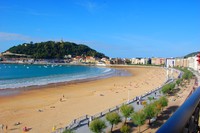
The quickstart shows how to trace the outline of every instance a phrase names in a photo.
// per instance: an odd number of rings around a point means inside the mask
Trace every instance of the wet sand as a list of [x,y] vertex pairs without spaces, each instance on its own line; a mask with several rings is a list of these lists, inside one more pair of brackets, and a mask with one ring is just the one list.
[[[130,93],[130,98],[134,98],[147,92],[158,87],[165,82],[166,78],[166,72],[163,68],[153,67],[143,67],[133,66],[131,67],[120,67],[120,69],[125,69],[131,73],[132,73],[132,76],[114,77],[92,81],[82,82],[63,85],[50,85],[43,88],[36,89],[32,89],[27,91],[22,91],[20,94],[3,97],[0,97],[0,124],[8,125],[8,132],[15,133],[22,132],[22,128],[26,126],[26,127],[30,128],[30,133],[36,133],[51,132],[53,126],[59,127],[63,127],[70,123],[74,119],[86,115],[93,115],[109,108],[117,105],[127,101],[128,97],[128,89]],[[14,124],[18,122],[22,124],[15,126]]]

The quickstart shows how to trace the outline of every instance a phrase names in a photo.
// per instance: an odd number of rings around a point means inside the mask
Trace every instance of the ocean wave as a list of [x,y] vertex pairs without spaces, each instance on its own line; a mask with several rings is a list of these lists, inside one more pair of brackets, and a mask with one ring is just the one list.
[[[79,70],[72,70],[71,73],[69,72],[62,74],[54,74],[47,76],[43,76],[37,77],[39,76],[34,77],[22,78],[10,79],[8,78],[4,80],[5,79],[1,78],[0,83],[0,89],[6,89],[10,88],[10,89],[26,87],[33,86],[38,86],[45,85],[53,83],[67,82],[72,81],[89,79],[94,78],[101,78],[110,77],[117,74],[115,69],[107,68],[89,67],[86,69],[84,66],[83,70],[80,70],[82,68],[78,68]],[[72,67],[67,66],[66,68],[62,68],[65,69],[61,71],[63,71],[67,68],[68,69],[75,69]],[[28,66],[29,68],[29,70],[26,69],[26,71],[30,71],[31,67],[32,66]],[[61,68],[58,68],[58,71],[62,69]],[[23,67],[26,68],[28,67]],[[13,68],[15,68],[14,66]],[[39,68],[38,66],[37,68]]]

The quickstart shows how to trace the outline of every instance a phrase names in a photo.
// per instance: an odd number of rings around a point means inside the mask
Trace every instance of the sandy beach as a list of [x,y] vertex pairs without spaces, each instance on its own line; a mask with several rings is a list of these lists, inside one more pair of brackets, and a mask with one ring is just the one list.
[[[30,128],[30,133],[38,133],[51,132],[54,125],[58,128],[63,127],[70,123],[74,119],[82,116],[87,114],[89,115],[93,115],[109,108],[117,105],[127,101],[128,97],[128,90],[130,93],[130,99],[143,94],[149,91],[158,87],[165,82],[166,78],[166,72],[163,68],[153,67],[145,67],[133,66],[131,67],[120,67],[120,69],[125,69],[131,73],[132,73],[132,76],[120,77],[114,77],[92,81],[62,85],[57,86],[55,85],[50,86],[40,89],[35,89],[24,91],[17,95],[12,96],[0,97],[0,124],[8,125],[8,132],[15,133],[22,132],[22,128],[26,126],[26,127]],[[18,122],[22,123],[19,125],[13,125]]]

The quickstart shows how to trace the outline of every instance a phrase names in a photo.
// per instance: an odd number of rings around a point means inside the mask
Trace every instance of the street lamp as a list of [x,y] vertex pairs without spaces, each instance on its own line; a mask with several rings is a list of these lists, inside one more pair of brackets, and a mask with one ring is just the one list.
[[172,67],[171,70],[171,77],[173,81],[174,76],[173,75],[173,71],[174,71]]
[[168,81],[169,77],[169,72],[168,68],[166,68],[167,70],[167,75],[166,73],[167,79]]
[[130,99],[130,89],[128,89],[128,96],[127,103],[129,103]]

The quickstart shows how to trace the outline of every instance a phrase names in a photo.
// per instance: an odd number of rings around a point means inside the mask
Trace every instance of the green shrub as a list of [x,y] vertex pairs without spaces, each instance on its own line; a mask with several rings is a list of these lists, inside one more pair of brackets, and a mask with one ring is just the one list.
[[169,83],[171,84],[166,84],[166,85],[162,87],[162,91],[164,94],[168,93],[173,92],[173,90],[175,87],[175,83]]
[[179,86],[181,83],[182,79],[178,79],[177,81],[176,79],[176,84]]
[[110,113],[106,115],[106,119],[111,125],[111,133],[112,131],[114,123],[115,125],[119,123],[120,121],[121,123],[121,119],[118,113],[114,112]]
[[148,99],[150,102],[155,98],[152,97],[148,97]]
[[138,125],[139,129],[138,127],[140,133],[140,126],[143,125],[144,125],[146,118],[146,116],[143,110],[138,112],[133,113],[132,118],[133,123],[137,125]]
[[150,104],[146,106],[145,105],[144,112],[146,116],[149,120],[149,125],[150,123],[150,119],[156,116],[156,112],[155,105],[154,104]]
[[161,103],[160,105],[160,101],[159,103],[158,100],[154,102],[153,105],[155,108],[155,113],[157,117],[160,112],[162,108]]
[[124,133],[130,133],[131,132],[131,128],[127,125],[123,125],[120,129],[121,132]]
[[104,128],[105,130],[106,126],[105,121],[98,119],[96,119],[92,121],[89,126],[90,130],[95,133],[101,133],[103,130]]
[[130,117],[131,114],[133,113],[134,109],[132,106],[128,105],[125,105],[125,104],[121,106],[120,109],[121,114],[122,113],[125,118],[125,122],[123,123],[126,123],[127,118]]
[[163,96],[164,97],[159,98],[158,102],[160,103],[162,109],[167,106],[168,106],[168,99],[167,98]]
[[63,132],[64,133],[74,133],[72,130],[68,129]]

